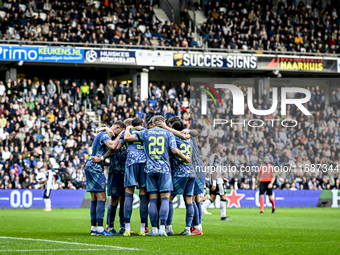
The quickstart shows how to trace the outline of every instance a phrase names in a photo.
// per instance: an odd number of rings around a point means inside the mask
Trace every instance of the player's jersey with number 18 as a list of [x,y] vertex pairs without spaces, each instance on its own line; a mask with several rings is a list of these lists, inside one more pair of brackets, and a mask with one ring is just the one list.
[[[189,163],[185,163],[182,159],[175,155],[171,153],[170,162],[171,160],[172,171],[172,175],[175,177],[190,177],[190,172],[191,168]],[[185,140],[183,140],[179,137],[175,136],[177,147],[185,156],[190,155],[191,151],[191,147],[190,138]]]
[[170,150],[177,147],[176,142],[174,135],[170,132],[166,130],[159,128],[153,128],[148,130],[144,130],[139,133],[139,139],[144,142],[144,150],[146,155],[147,161],[145,169],[145,173],[159,173],[170,174],[171,172],[169,157]]

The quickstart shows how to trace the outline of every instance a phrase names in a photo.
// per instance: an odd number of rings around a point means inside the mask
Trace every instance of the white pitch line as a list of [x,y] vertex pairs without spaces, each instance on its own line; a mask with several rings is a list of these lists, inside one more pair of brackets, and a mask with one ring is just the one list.
[[0,250],[0,252],[41,252],[58,251],[101,251],[104,249],[94,249],[88,248],[90,249],[39,249],[23,250]]
[[115,249],[122,250],[139,250],[141,249],[135,248],[130,248],[117,246],[103,245],[94,244],[80,243],[72,242],[60,241],[44,239],[23,238],[17,237],[16,237],[0,236],[0,239],[4,239],[23,240],[31,241],[44,242],[57,243],[64,244],[68,244],[84,246],[102,247]]

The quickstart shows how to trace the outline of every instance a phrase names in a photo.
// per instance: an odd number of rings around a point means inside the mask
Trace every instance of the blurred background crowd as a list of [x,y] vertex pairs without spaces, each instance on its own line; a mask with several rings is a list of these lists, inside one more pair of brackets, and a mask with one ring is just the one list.
[[266,51],[295,52],[321,54],[326,53],[339,54],[340,50],[339,17],[339,1],[321,0],[300,1],[294,0],[240,0],[188,1],[185,6],[194,7],[203,11],[208,20],[198,27],[197,33],[192,32],[194,21],[187,8],[181,10],[179,25],[169,21],[162,21],[155,15],[154,6],[159,6],[159,1],[140,0],[120,1],[109,0],[103,1],[88,1],[20,0],[0,1],[0,30],[2,40],[30,41],[51,42],[51,45],[58,45],[58,42],[76,43],[111,44],[130,45],[139,48],[146,46],[162,47],[160,46],[178,47],[211,48],[238,51],[243,50]]
[[[0,135],[1,139],[0,150],[0,189],[42,188],[40,181],[50,167],[56,171],[53,189],[81,189],[85,187],[84,167],[90,155],[96,127],[103,124],[110,125],[115,121],[137,116],[144,119],[145,123],[153,116],[160,114],[167,118],[177,115],[181,117],[186,127],[200,130],[199,145],[203,159],[207,159],[212,153],[213,144],[221,143],[223,148],[222,159],[225,166],[235,166],[238,170],[246,166],[258,166],[262,164],[264,156],[268,155],[275,166],[286,166],[290,171],[277,173],[275,187],[285,189],[326,189],[339,188],[340,132],[339,124],[340,88],[333,91],[329,107],[325,105],[324,91],[318,87],[307,88],[311,91],[312,97],[306,107],[313,115],[305,117],[294,105],[288,106],[286,119],[295,119],[299,124],[293,128],[282,127],[278,121],[272,126],[270,119],[279,119],[280,107],[272,114],[264,117],[254,116],[245,104],[246,119],[263,119],[265,124],[259,128],[245,128],[241,125],[221,125],[213,126],[212,120],[216,118],[239,121],[232,116],[232,95],[227,91],[220,96],[224,107],[216,108],[213,104],[208,106],[207,117],[200,116],[199,101],[201,91],[183,82],[176,87],[168,88],[164,85],[149,84],[149,99],[140,100],[140,85],[133,89],[129,83],[125,84],[110,79],[106,84],[83,83],[79,88],[75,83],[70,84],[66,80],[62,85],[59,80],[44,82],[33,82],[29,79],[0,82]],[[223,176],[229,188],[255,189],[254,179],[257,171],[247,172],[236,171],[232,173],[225,172]],[[271,103],[266,96],[259,100],[254,99],[254,108],[267,110]],[[302,96],[292,93],[288,96],[292,98]],[[245,86],[242,91],[247,92]],[[273,97],[269,91],[269,98]]]

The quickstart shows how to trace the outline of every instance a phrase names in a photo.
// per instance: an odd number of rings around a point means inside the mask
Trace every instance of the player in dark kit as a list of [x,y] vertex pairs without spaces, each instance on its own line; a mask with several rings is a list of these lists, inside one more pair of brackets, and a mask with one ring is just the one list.
[[260,179],[260,205],[261,209],[260,214],[264,214],[264,193],[266,192],[271,202],[272,206],[272,213],[275,213],[275,202],[273,198],[272,193],[273,184],[275,180],[275,175],[274,166],[268,162],[270,162],[270,160],[269,156],[265,156],[264,159],[264,164],[261,165],[259,169],[259,173],[256,180],[256,185]]

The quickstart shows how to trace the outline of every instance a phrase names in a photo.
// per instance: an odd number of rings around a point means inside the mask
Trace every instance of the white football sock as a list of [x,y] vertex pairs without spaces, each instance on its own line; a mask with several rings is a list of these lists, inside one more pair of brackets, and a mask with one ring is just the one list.
[[91,231],[97,231],[97,227],[95,226],[91,226]]
[[172,225],[169,225],[167,226],[166,227],[167,230],[172,230]]
[[190,231],[190,227],[185,227],[186,232],[187,231]]
[[160,229],[161,231],[165,231],[165,225],[160,225]]
[[48,208],[51,209],[51,199],[49,197],[47,200]]
[[156,227],[152,227],[152,232],[158,232],[158,228]]
[[220,204],[221,217],[226,217],[226,201],[222,201],[221,199]]
[[145,232],[145,223],[141,223],[140,226],[140,232]]
[[104,230],[103,226],[98,226],[97,229],[98,232],[103,232]]
[[210,199],[208,199],[205,201],[204,202],[202,205],[202,212],[205,212],[207,209],[212,203]]
[[130,223],[125,223],[125,231],[130,231],[131,230]]
[[46,198],[44,199],[45,207],[46,208],[48,208],[48,203]]
[[201,230],[199,228],[201,227],[198,225],[194,225],[194,228],[198,230]]

